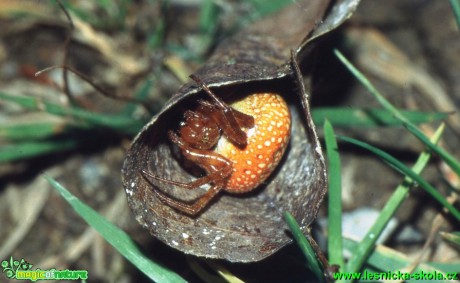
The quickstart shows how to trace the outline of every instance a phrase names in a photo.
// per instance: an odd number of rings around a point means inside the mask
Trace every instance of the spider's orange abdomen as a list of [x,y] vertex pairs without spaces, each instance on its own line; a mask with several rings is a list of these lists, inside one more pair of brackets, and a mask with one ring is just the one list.
[[287,146],[290,136],[290,130],[291,120],[289,110],[287,105],[283,98],[277,94],[271,93],[255,93],[229,105],[234,109],[254,117],[255,123],[254,127],[250,129],[245,129],[247,136],[247,146],[243,148],[239,148],[223,136],[219,141],[215,151],[233,162],[232,167],[233,171],[224,188],[226,191],[234,193],[242,193],[250,191],[266,180],[276,167],[281,159]]

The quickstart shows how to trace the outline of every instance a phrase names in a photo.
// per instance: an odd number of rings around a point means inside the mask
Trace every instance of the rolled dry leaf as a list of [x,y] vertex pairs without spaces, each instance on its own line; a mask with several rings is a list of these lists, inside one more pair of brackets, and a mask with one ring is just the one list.
[[297,63],[299,59],[308,60],[314,39],[332,30],[349,18],[358,5],[359,0],[335,1],[331,8],[329,1],[321,0],[296,2],[267,19],[260,21],[222,43],[204,66],[194,74],[210,87],[214,93],[228,103],[254,93],[278,93],[288,102],[291,118],[291,135],[289,144],[278,166],[268,179],[251,192],[243,194],[230,194],[222,191],[202,212],[195,216],[190,216],[170,207],[159,200],[152,190],[159,190],[182,201],[192,201],[204,193],[205,189],[188,190],[159,181],[152,184],[141,175],[142,169],[164,179],[188,183],[197,177],[168,138],[167,131],[177,129],[185,110],[195,108],[198,100],[209,98],[195,82],[189,81],[168,101],[164,107],[142,130],[134,140],[127,154],[122,171],[123,182],[130,206],[138,222],[154,236],[168,245],[185,253],[210,258],[225,259],[234,262],[248,262],[257,261],[269,256],[291,241],[282,217],[283,211],[289,211],[296,218],[305,233],[314,220],[322,200],[327,190],[325,162],[310,114],[309,101]]

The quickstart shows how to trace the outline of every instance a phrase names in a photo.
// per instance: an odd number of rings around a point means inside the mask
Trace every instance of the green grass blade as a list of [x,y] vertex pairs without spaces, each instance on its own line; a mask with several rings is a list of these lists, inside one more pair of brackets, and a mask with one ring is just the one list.
[[173,283],[180,282],[186,282],[182,277],[157,263],[154,262],[141,253],[137,246],[125,232],[107,220],[91,208],[82,202],[61,185],[49,176],[44,175],[44,177],[60,194],[85,221],[99,233],[108,242],[124,256],[129,261],[147,276],[156,282],[169,282]]
[[69,131],[73,127],[63,122],[55,121],[53,122],[40,122],[20,123],[12,122],[14,123],[2,124],[0,126],[0,140],[15,141],[25,141],[38,140],[52,137]]
[[[384,272],[402,270],[412,263],[413,259],[409,258],[405,255],[383,246],[380,246],[373,251],[368,260],[367,265],[374,268],[379,271]],[[412,274],[416,272],[433,273],[458,272],[458,267],[460,262],[454,262],[442,264],[427,262],[419,265]],[[353,253],[357,245],[355,241],[348,239],[344,239],[344,248]],[[453,282],[451,281],[444,281],[440,280],[436,281],[424,281],[412,279],[403,282],[417,283],[420,282]]]
[[254,11],[255,11],[253,15],[251,15],[251,20],[254,20],[263,17],[267,16],[283,8],[288,4],[291,2],[284,0],[273,0],[269,1],[263,0],[251,0],[247,2],[254,7]]
[[218,7],[215,2],[216,1],[210,0],[204,0],[201,6],[199,28],[200,26],[200,34],[199,38],[200,44],[200,49],[198,54],[203,54],[209,47],[216,38],[214,34],[218,25],[218,19],[219,11]]
[[136,134],[142,127],[146,121],[137,120],[129,117],[118,115],[110,115],[94,113],[83,109],[74,107],[70,108],[44,101],[38,98],[24,96],[10,95],[0,92],[0,99],[16,103],[30,110],[35,110],[44,111],[55,115],[67,117],[69,116],[79,120],[90,125],[78,124],[82,127],[87,128],[93,125],[108,127],[123,133],[130,134]]
[[[325,107],[323,108],[316,108],[312,110],[312,116],[315,124],[319,125],[323,124],[327,118],[335,127],[369,127],[392,126],[402,126],[403,122],[393,116],[392,112],[385,109],[372,108],[368,109],[355,109],[348,107],[332,107],[334,108]],[[400,111],[411,123],[418,124],[427,123],[445,119],[448,115],[447,113],[435,112],[407,111]]]
[[294,239],[301,250],[305,256],[307,260],[308,265],[315,275],[320,282],[324,282],[324,278],[323,273],[314,251],[309,242],[305,237],[302,232],[297,222],[293,216],[288,212],[284,212],[284,218],[289,227]]
[[218,24],[218,15],[219,13],[218,8],[214,0],[204,0],[202,5],[201,6],[199,24],[200,29],[201,33],[202,33],[209,36],[214,32]]
[[34,157],[45,154],[53,152],[63,151],[67,150],[72,149],[77,146],[78,142],[70,138],[65,140],[49,140],[34,142],[26,142],[14,144],[6,145],[2,145],[0,148],[0,164],[23,159],[28,158]]
[[338,151],[338,147],[333,128],[330,122],[326,119],[324,126],[324,132],[328,166],[329,201],[328,206],[328,251],[330,264],[336,264],[340,266],[343,271],[344,265],[342,235],[342,202],[341,179],[341,164]]
[[384,98],[369,80],[354,66],[352,64],[340,51],[334,50],[335,54],[339,59],[357,79],[361,82],[383,107],[389,111],[398,119],[409,124],[411,122],[403,115],[399,112],[397,108],[392,105],[388,100]]
[[460,0],[450,0],[450,4],[454,14],[457,24],[457,25],[460,30]]
[[[376,242],[388,223],[395,214],[396,212],[407,197],[410,191],[410,187],[413,181],[410,177],[405,177],[402,183],[396,189],[386,203],[375,222],[366,234],[355,250],[348,262],[346,270],[348,272],[358,272],[371,254],[375,246]],[[412,169],[416,174],[420,174],[430,159],[430,155],[429,151],[423,151],[412,168]],[[444,128],[444,124],[442,124],[435,133],[432,138],[433,142],[437,143],[441,137]]]
[[348,137],[340,136],[339,135],[339,139],[356,145],[370,151],[375,154],[384,161],[399,172],[410,178],[416,182],[423,189],[442,205],[460,222],[460,212],[452,205],[433,187],[416,173],[392,156],[385,152],[366,143]]
[[437,269],[443,272],[454,272],[458,273],[459,271],[460,261],[456,260],[458,261],[444,262],[426,262],[425,264]]
[[448,166],[452,168],[455,173],[459,176],[460,176],[460,163],[450,154],[442,148],[438,146],[433,143],[421,132],[414,126],[410,124],[405,124],[406,128],[415,136],[421,141],[431,150],[438,155],[445,161]]
[[244,282],[233,274],[221,264],[218,264],[218,262],[213,260],[210,260],[206,261],[209,266],[223,278],[225,279],[225,282],[232,283],[244,283]]
[[[148,96],[153,86],[153,80],[151,79],[146,79],[141,86],[139,90],[136,90],[134,94],[134,98],[141,101],[145,100]],[[121,112],[120,115],[124,117],[131,117],[135,111],[139,104],[134,102],[128,102]]]
[[154,50],[158,48],[163,44],[164,36],[166,28],[165,20],[163,19],[158,19],[158,21],[156,25],[154,30],[150,32],[147,36],[147,44],[150,50]]
[[169,6],[169,1],[162,1],[157,4],[157,0],[148,0],[149,5],[158,5],[158,8],[160,17],[155,19],[154,25],[152,30],[148,31],[146,35],[148,48],[152,51],[160,47],[165,43],[166,23],[165,15],[168,14],[164,11],[167,11]]
[[[153,79],[148,78],[144,81],[139,89],[134,92],[134,97],[132,97],[138,101],[142,101],[146,100],[150,93],[153,87]],[[128,102],[121,112],[120,115],[124,117],[131,117],[139,106],[139,103],[135,102]]]
[[459,249],[460,249],[460,232],[450,232],[452,233],[441,232],[442,237],[451,243]]
[[336,55],[343,63],[368,90],[377,100],[383,107],[392,113],[395,117],[403,122],[407,129],[427,146],[441,157],[454,171],[460,177],[460,163],[453,158],[453,156],[446,152],[446,151],[430,142],[428,138],[413,124],[395,107],[386,99],[385,99],[365,76],[348,61],[339,51],[335,50]]

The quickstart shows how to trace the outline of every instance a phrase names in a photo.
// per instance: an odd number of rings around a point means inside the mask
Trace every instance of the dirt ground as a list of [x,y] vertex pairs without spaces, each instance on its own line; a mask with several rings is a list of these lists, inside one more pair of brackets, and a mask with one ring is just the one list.
[[[125,153],[135,133],[93,128],[86,131],[70,133],[78,144],[62,149],[55,148],[37,156],[21,158],[0,163],[0,259],[22,258],[42,269],[87,269],[90,275],[88,282],[150,282],[141,273],[92,230],[50,186],[41,174],[52,176],[79,198],[127,232],[147,254],[192,282],[202,282],[191,266],[201,260],[186,256],[154,239],[136,222],[127,205],[120,178],[120,171]],[[460,106],[460,34],[448,1],[400,0],[364,0],[351,20],[321,43],[312,101],[313,107],[344,106],[355,108],[377,107],[377,103],[337,60],[332,50],[339,47],[365,73],[385,96],[398,107],[413,110],[451,112],[442,141],[442,146],[459,159],[460,116],[458,110]],[[123,26],[117,21],[116,12],[108,12],[87,1],[75,5],[95,17],[85,23],[72,13],[77,32],[71,36],[67,55],[69,64],[111,92],[128,98],[148,80],[153,82],[149,97],[151,111],[158,111],[181,84],[180,73],[190,74],[200,66],[218,42],[243,27],[254,13],[253,7],[244,1],[216,1],[220,13],[210,39],[200,25],[200,1],[176,0],[164,5],[157,1],[132,1],[125,10]],[[68,22],[64,14],[53,1],[0,1],[0,94],[37,97],[44,101],[68,106],[69,100],[62,90],[62,70],[56,68],[36,78],[33,74],[37,71],[63,62]],[[460,252],[443,240],[438,231],[459,231],[458,222],[450,218],[438,220],[439,205],[420,189],[415,189],[397,213],[399,226],[385,245],[416,259],[431,231],[435,236],[424,258],[430,261],[452,262],[460,261]],[[365,207],[380,209],[402,179],[401,175],[370,154],[345,144],[339,144],[342,161],[343,202],[346,212]],[[303,282],[312,277],[301,261],[292,261],[290,257],[299,256],[296,245],[291,245],[266,260],[252,264],[234,264],[219,262],[243,280],[249,282],[280,282],[289,277],[289,282]],[[336,128],[338,133],[364,140],[389,152],[408,165],[414,162],[423,146],[402,127],[361,128]],[[43,111],[28,109],[0,98],[0,125],[22,125],[35,122],[52,123],[57,134],[70,122],[68,117],[51,115]],[[117,113],[124,110],[128,102],[103,97],[93,88],[72,74],[69,83],[73,98],[79,105],[97,113]],[[423,173],[424,178],[446,195],[451,193],[449,186],[459,189],[460,183],[436,157]],[[0,131],[0,146],[5,148],[20,142],[6,138]],[[148,118],[148,110],[138,106],[132,115]],[[423,125],[424,133],[431,134],[439,123]],[[163,28],[160,39],[152,35],[161,24]],[[409,236],[402,237],[400,233],[409,226]],[[319,218],[324,217],[326,209],[322,207]],[[294,262],[288,266],[283,263]]]

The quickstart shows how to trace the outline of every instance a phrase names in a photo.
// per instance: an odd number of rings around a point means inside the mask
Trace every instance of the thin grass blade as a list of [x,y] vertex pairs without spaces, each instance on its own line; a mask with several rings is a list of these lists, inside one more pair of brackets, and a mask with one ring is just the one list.
[[450,232],[452,233],[441,232],[442,237],[451,243],[459,249],[460,249],[460,232]]
[[340,136],[339,135],[339,139],[356,145],[370,151],[375,154],[384,161],[399,172],[412,179],[423,189],[450,212],[460,223],[460,212],[452,205],[433,187],[416,173],[392,156],[385,152],[366,143],[348,137]]
[[460,163],[454,159],[452,155],[446,152],[446,151],[430,142],[429,140],[416,126],[385,98],[384,98],[372,84],[357,68],[352,65],[350,61],[345,58],[344,55],[337,50],[334,50],[335,54],[342,62],[368,90],[377,100],[383,107],[389,111],[398,119],[403,122],[407,129],[427,146],[441,157],[454,171],[460,177]]
[[0,140],[15,141],[24,141],[41,140],[55,136],[70,131],[73,127],[67,123],[63,121],[54,121],[52,122],[41,122],[19,123],[14,122],[2,125],[0,125]]
[[[139,90],[137,90],[134,94],[134,98],[141,101],[145,100],[148,96],[153,86],[153,80],[151,79],[147,79],[141,86]],[[134,102],[128,102],[121,112],[120,115],[126,117],[131,117],[135,111],[139,104]]]
[[256,20],[256,19],[264,17],[277,11],[281,9],[288,4],[289,4],[289,1],[281,0],[274,0],[270,1],[260,0],[251,0],[247,2],[252,6],[253,6],[253,10],[255,11],[251,16],[251,20]]
[[343,270],[344,266],[342,234],[342,202],[341,179],[341,166],[340,157],[338,151],[338,147],[333,128],[330,122],[326,119],[324,126],[324,131],[328,166],[329,202],[328,205],[328,251],[330,264],[338,264]]
[[383,107],[389,111],[398,119],[409,124],[411,122],[395,107],[385,98],[384,98],[369,80],[338,50],[334,50],[335,54],[339,59],[357,79],[361,82]]
[[293,216],[288,212],[284,212],[284,218],[289,227],[294,239],[301,250],[306,257],[308,266],[312,270],[319,282],[323,282],[324,278],[323,273],[314,251],[309,242],[305,237],[302,232],[297,222]]
[[53,152],[56,152],[68,150],[75,148],[78,144],[77,141],[70,139],[63,139],[61,140],[49,140],[33,142],[27,142],[5,145],[0,146],[0,164],[33,157]]
[[215,272],[217,272],[221,277],[225,279],[226,282],[231,283],[244,283],[244,282],[233,274],[227,269],[222,265],[217,263],[216,261],[207,261],[208,265],[213,268]]
[[457,25],[460,30],[460,0],[450,0],[450,4],[454,14],[457,24]]
[[[373,271],[386,274],[390,271],[394,271],[394,274],[398,274],[397,270],[400,270],[402,274],[405,268],[411,264],[413,260],[401,253],[384,246],[377,246],[370,256],[367,262],[367,266],[374,268]],[[455,262],[440,264],[427,262],[419,265],[411,275],[420,274],[432,274],[436,273],[439,274],[443,273],[444,277],[447,272],[458,272],[458,267],[460,262]],[[344,245],[347,250],[353,252],[357,245],[355,241],[348,239],[344,239]],[[420,282],[452,282],[454,281],[440,280],[434,281],[423,280],[413,278],[403,282],[417,283]],[[406,276],[410,276],[409,272]]]
[[[386,203],[381,212],[378,218],[354,251],[354,252],[347,264],[346,272],[358,272],[363,266],[372,252],[378,239],[388,223],[397,211],[407,197],[410,191],[410,187],[413,181],[410,177],[405,177],[403,181],[396,189]],[[427,151],[422,152],[414,165],[412,169],[416,174],[420,174],[430,159],[430,152],[426,150]],[[435,143],[437,143],[441,137],[444,127],[443,123],[435,132],[431,140]]]
[[442,158],[446,163],[457,175],[458,176],[460,176],[460,163],[450,154],[445,150],[432,142],[421,132],[414,126],[410,124],[406,123],[405,125],[408,130],[422,142],[431,150]]
[[[403,126],[404,124],[389,111],[385,109],[372,108],[368,109],[355,109],[348,107],[332,107],[334,108],[325,107],[323,108],[316,108],[312,110],[312,116],[315,123],[319,125],[323,124],[327,118],[335,127],[370,127],[393,126]],[[408,111],[398,110],[410,121],[415,124],[427,123],[444,119],[448,117],[448,113],[434,112]]]
[[218,25],[218,17],[219,13],[218,8],[215,2],[211,0],[205,0],[201,6],[200,13],[199,26],[202,34],[210,37],[211,35],[215,30]]
[[33,97],[10,95],[4,93],[0,93],[0,99],[16,103],[28,109],[33,110],[45,111],[51,114],[67,117],[72,117],[82,121],[78,125],[83,128],[89,128],[94,125],[108,127],[127,134],[136,134],[142,127],[146,121],[138,120],[128,117],[120,115],[111,115],[95,113],[76,107],[66,107],[52,103],[42,101],[41,99]]
[[182,277],[159,264],[154,262],[141,253],[137,246],[125,232],[107,220],[91,208],[82,202],[61,185],[49,176],[44,175],[44,177],[60,194],[84,220],[99,233],[103,236],[105,240],[111,244],[116,249],[129,261],[147,276],[155,282],[168,282],[172,283],[181,282],[186,282]]

